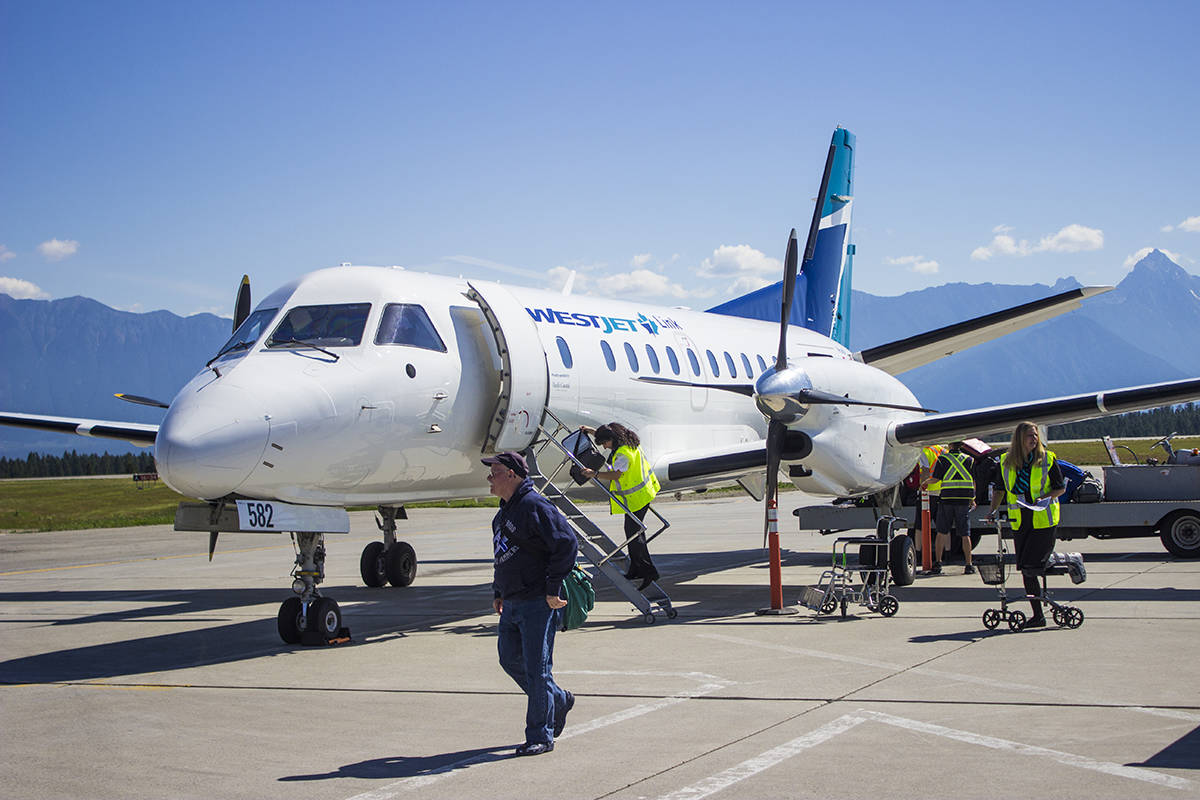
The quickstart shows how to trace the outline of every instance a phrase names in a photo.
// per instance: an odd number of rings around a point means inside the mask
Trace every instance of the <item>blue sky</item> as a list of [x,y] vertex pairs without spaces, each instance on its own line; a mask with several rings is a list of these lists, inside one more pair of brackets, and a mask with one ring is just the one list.
[[388,265],[552,287],[576,269],[576,290],[703,308],[777,278],[789,228],[806,229],[831,131],[840,123],[856,134],[855,287],[889,295],[946,282],[1052,283],[1064,275],[1089,283],[1117,283],[1143,248],[1159,247],[1193,273],[1200,263],[1200,157],[1197,151],[1200,4],[1194,2],[1086,3],[680,3],[72,2],[0,0],[0,291],[29,298],[85,295],[122,309],[229,313],[241,274],[250,273],[257,298],[300,273],[342,262]]

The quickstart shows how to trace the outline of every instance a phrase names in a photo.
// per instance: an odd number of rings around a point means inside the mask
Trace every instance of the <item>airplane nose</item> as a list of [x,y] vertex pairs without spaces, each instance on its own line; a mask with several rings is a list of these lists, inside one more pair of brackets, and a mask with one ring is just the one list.
[[161,478],[174,490],[187,496],[203,499],[216,499],[235,491],[250,474],[261,458],[268,441],[270,424],[262,404],[247,389],[218,381],[176,398],[166,415],[156,437],[156,459]]

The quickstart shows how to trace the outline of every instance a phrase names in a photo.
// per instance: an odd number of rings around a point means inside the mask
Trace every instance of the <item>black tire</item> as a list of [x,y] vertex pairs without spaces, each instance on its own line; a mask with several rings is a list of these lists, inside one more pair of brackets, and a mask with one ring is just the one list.
[[388,578],[385,554],[386,550],[385,545],[379,541],[374,541],[367,544],[363,550],[360,559],[360,573],[365,585],[369,587],[381,587],[386,583]]
[[1084,623],[1084,613],[1079,608],[1073,607],[1068,607],[1064,613],[1066,625],[1069,629],[1077,629]]
[[842,618],[846,618],[848,615],[847,611],[848,605],[847,601],[844,596],[840,601],[840,614]]
[[1011,631],[1018,632],[1025,628],[1026,621],[1026,617],[1024,613],[1020,611],[1012,611],[1009,616],[1008,623]]
[[892,540],[889,547],[889,567],[893,581],[896,586],[909,586],[915,581],[916,568],[915,561],[915,546],[911,538],[904,534],[898,534]]
[[899,607],[899,603],[897,599],[890,595],[884,595],[880,600],[878,609],[880,614],[885,617],[893,617],[897,612]]
[[287,644],[299,644],[304,630],[300,619],[301,611],[301,602],[299,597],[294,596],[289,598],[282,603],[277,616],[277,629],[282,640]]
[[1172,513],[1164,519],[1161,525],[1161,541],[1164,546],[1171,554],[1181,558],[1200,558],[1200,515],[1190,510],[1180,510]]
[[1000,613],[995,609],[986,609],[982,615],[982,624],[989,630],[993,630],[998,627],[1000,620]]
[[309,629],[318,633],[326,639],[331,639],[336,637],[342,626],[342,618],[338,604],[333,599],[325,597],[316,598],[310,604],[308,617]]
[[417,560],[414,549],[407,543],[402,541],[397,541],[387,550],[385,555],[387,579],[394,587],[404,587],[410,585],[415,578],[417,571]]
[[677,618],[678,614],[678,610],[673,607],[668,607],[665,612],[668,619],[673,619]]
[[655,615],[651,612],[645,612],[643,615],[643,620],[645,624],[650,625],[655,625],[656,619]]
[[1067,624],[1067,616],[1064,609],[1054,608],[1052,614],[1053,620],[1058,627],[1065,627]]
[[830,596],[823,601],[820,609],[822,614],[833,614],[837,609],[837,600],[832,596]]

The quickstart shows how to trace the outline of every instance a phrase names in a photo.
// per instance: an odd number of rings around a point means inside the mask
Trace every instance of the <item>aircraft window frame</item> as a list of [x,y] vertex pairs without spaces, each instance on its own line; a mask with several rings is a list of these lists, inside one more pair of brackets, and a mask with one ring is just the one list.
[[741,360],[745,369],[747,379],[753,379],[754,375],[753,368],[749,359],[745,353],[739,353]]
[[650,367],[654,374],[660,374],[660,362],[657,354],[650,343],[646,343],[645,347]]
[[732,379],[737,379],[738,375],[734,359],[728,351],[724,351],[723,354],[727,365],[729,369],[729,374]]
[[573,357],[570,351],[569,345],[562,336],[557,336],[556,340],[562,365],[566,369],[571,369],[573,366]]
[[760,373],[767,371],[768,367],[766,361],[762,355],[756,355],[760,368]]
[[[361,345],[372,306],[371,302],[316,304],[290,307],[264,344],[267,349],[274,349],[312,345],[325,348],[338,347],[355,347]],[[320,323],[327,323],[330,317],[337,312],[345,313],[352,311],[359,316],[349,321],[350,328],[339,332],[352,332],[352,327],[357,326],[357,336],[328,336],[329,331],[325,331],[326,335],[314,335],[304,326],[298,332],[291,321],[293,316],[305,312],[312,312],[315,308],[324,311],[320,319]],[[276,343],[276,339],[286,324],[291,328],[290,336],[282,337]]]
[[607,341],[602,339],[600,342],[601,350],[607,366],[610,372],[616,372],[616,360],[615,355],[611,347]]
[[720,370],[718,362],[715,356],[711,350],[706,350],[706,353],[712,373],[714,378],[720,378]]
[[637,355],[631,343],[625,341],[624,345],[624,349],[630,368],[633,373],[639,373],[639,365]]
[[690,366],[694,377],[701,377],[701,367],[698,356],[693,349],[689,347],[686,352],[688,356]]
[[[233,333],[229,339],[221,346],[213,360],[227,354],[251,349],[262,337],[280,309],[276,307],[257,310],[251,313]],[[256,334],[251,338],[246,338],[253,326],[259,326]]]
[[[386,303],[380,317],[374,339],[374,344],[381,347],[392,346],[410,347],[444,353],[447,349],[433,322],[424,308],[420,304],[404,303]],[[392,322],[392,314],[400,314],[400,319],[392,326],[390,332],[385,332],[385,326]]]
[[675,352],[671,346],[666,346],[665,348],[672,371],[677,376],[681,374],[680,362]]

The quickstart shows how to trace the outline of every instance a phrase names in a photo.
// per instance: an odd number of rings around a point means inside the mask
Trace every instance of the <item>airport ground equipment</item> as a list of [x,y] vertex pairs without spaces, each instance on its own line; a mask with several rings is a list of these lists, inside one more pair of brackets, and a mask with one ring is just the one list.
[[[592,578],[601,573],[638,610],[647,624],[654,624],[656,611],[673,620],[678,614],[667,594],[657,582],[652,582],[641,592],[633,582],[623,577],[629,565],[626,549],[631,538],[619,543],[612,539],[568,497],[558,483],[571,482],[571,472],[583,469],[592,443],[581,430],[572,430],[547,409],[544,420],[538,427],[538,435],[524,452],[535,487],[563,513],[576,531],[579,551],[592,565]],[[586,487],[589,493],[607,501],[614,500],[628,511],[623,499],[609,492],[603,482],[592,477]],[[648,511],[662,524],[653,534],[647,531],[644,522],[638,522],[649,543],[669,528],[669,522],[651,506]]]
[[[806,587],[801,604],[820,614],[832,614],[839,611],[843,618],[848,615],[848,606],[854,602],[886,617],[894,616],[899,608],[899,600],[889,592],[892,585],[905,585],[912,582],[912,572],[915,568],[912,542],[906,534],[896,532],[905,525],[903,520],[893,517],[880,518],[874,536],[856,537],[838,537],[832,545],[832,565],[822,573],[817,587]],[[858,547],[857,563],[851,564],[847,553],[852,546]]]
[[[1002,507],[993,518],[997,536],[997,553],[993,555],[975,555],[974,563],[983,583],[997,588],[1000,607],[986,609],[982,615],[982,622],[987,629],[992,630],[1005,622],[1014,633],[1023,630],[1028,620],[1024,612],[1016,609],[1010,611],[1006,585],[1008,568],[1005,530],[1007,519]],[[1086,581],[1086,571],[1080,553],[1051,553],[1045,568],[1039,574],[1041,593],[1036,596],[1024,595],[1023,600],[1037,600],[1049,606],[1056,626],[1074,629],[1080,627],[1085,619],[1081,609],[1054,601],[1047,587],[1047,576],[1068,574],[1075,585]]]

